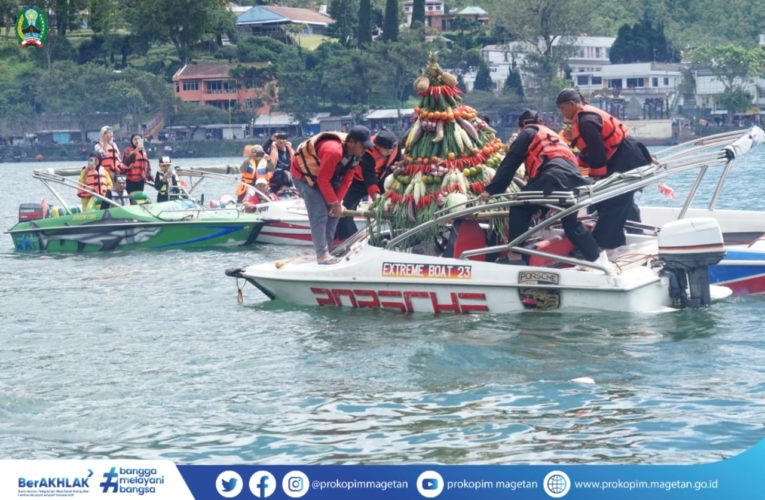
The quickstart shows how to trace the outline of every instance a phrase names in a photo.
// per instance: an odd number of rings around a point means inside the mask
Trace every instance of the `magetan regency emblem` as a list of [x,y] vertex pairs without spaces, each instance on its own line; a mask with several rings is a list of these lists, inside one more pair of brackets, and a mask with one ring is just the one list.
[[16,27],[16,35],[22,47],[33,45],[40,48],[48,37],[48,26],[46,17],[44,11],[36,8],[29,8],[19,12]]

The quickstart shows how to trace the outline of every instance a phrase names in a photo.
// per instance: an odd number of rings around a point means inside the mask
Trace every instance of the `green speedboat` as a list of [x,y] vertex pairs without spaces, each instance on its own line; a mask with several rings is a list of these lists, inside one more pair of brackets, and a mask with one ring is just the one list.
[[[179,199],[166,202],[123,206],[115,205],[105,209],[80,212],[78,208],[58,208],[54,210],[29,210],[35,204],[24,204],[20,210],[20,221],[8,231],[18,252],[94,252],[114,250],[192,248],[216,248],[242,246],[254,243],[264,223],[259,215],[246,213],[235,208],[227,209],[206,208],[190,199]],[[50,181],[65,183],[49,174],[36,173],[35,177],[41,178],[48,188]]]

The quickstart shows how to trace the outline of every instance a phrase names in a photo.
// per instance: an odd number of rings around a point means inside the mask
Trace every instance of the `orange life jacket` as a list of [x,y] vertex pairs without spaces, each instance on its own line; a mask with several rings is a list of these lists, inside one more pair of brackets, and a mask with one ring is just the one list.
[[560,137],[552,129],[540,124],[529,124],[524,128],[533,128],[537,130],[536,134],[529,145],[524,161],[527,175],[529,179],[535,179],[539,173],[539,169],[543,163],[554,158],[564,158],[570,161],[574,166],[577,163],[575,155]]
[[[391,154],[387,156],[383,156],[377,147],[374,147],[365,151],[374,159],[374,171],[378,181],[382,181],[382,175],[386,169],[395,162],[397,155],[397,145],[395,145],[391,152]],[[360,165],[354,169],[354,180],[362,182],[364,181],[362,169]]]
[[[132,182],[141,182],[142,180],[150,178],[150,163],[148,157],[142,152],[134,152],[136,148],[131,146],[131,147],[126,148],[124,152],[125,166],[122,170],[126,177],[126,180]],[[133,161],[128,166],[126,162],[129,156],[134,153]]]
[[[320,161],[318,155],[318,148],[320,143],[326,140],[337,140],[344,144],[347,134],[339,132],[323,132],[309,138],[299,145],[295,151],[292,163],[298,171],[302,174],[305,181],[309,186],[315,186],[319,173]],[[336,176],[344,172],[336,172]],[[357,166],[354,163],[353,167]]]
[[[81,183],[89,190],[104,196],[109,188],[108,178],[107,180],[108,173],[106,173],[102,166],[92,170],[87,170],[87,167],[83,167],[85,178],[80,180]],[[81,189],[77,191],[77,196],[81,198],[91,198],[92,194]]]
[[268,171],[268,161],[264,158],[255,163],[252,159],[249,160],[249,164],[242,174],[241,181],[238,185],[235,193],[237,197],[244,194],[248,191],[246,185],[254,185],[257,178],[263,178],[269,181],[273,173]]
[[105,168],[111,174],[117,174],[121,173],[121,163],[118,150],[113,144],[109,144],[106,148],[103,148],[105,152],[104,156],[101,160],[101,167]]
[[[602,123],[601,133],[606,153],[606,160],[610,159],[613,155],[618,147],[629,134],[627,127],[622,124],[619,120],[608,113],[600,109],[590,105],[585,105],[574,115],[571,130],[571,140],[570,145],[578,149],[586,155],[586,151],[587,145],[581,136],[579,128],[579,115],[582,113],[589,113],[598,115],[601,119]],[[601,177],[607,175],[607,169],[605,165],[594,167],[590,166],[590,175],[594,177]]]
[[[270,151],[269,156],[273,165],[276,167],[278,165],[279,155],[279,151],[275,143],[272,143]],[[288,166],[295,154],[291,144],[288,141],[286,144],[286,148],[289,154]]]

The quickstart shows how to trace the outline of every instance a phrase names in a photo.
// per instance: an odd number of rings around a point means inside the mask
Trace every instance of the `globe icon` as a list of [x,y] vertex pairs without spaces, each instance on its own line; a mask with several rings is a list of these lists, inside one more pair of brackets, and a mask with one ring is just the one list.
[[549,491],[555,494],[559,494],[564,492],[566,488],[567,484],[567,478],[557,474],[555,474],[548,478],[547,485]]

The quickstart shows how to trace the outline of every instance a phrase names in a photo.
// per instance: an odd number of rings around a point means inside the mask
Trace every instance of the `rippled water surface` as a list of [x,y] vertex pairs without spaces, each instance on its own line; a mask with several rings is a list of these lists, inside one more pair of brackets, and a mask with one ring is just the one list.
[[[237,305],[235,282],[223,274],[224,269],[308,251],[291,247],[257,246],[242,251],[204,251],[120,252],[91,256],[24,256],[15,253],[9,235],[1,235],[0,250],[0,458],[123,458],[168,459],[181,463],[554,463],[699,463],[735,455],[765,437],[765,335],[761,326],[765,300],[737,297],[706,310],[654,315],[570,313],[487,316],[404,316],[391,312],[301,308],[269,301],[252,287],[244,288],[244,305]],[[31,176],[31,170],[52,164],[1,164],[0,226],[6,231],[15,221],[19,203],[51,196]],[[724,207],[758,209],[765,184],[760,173],[765,154],[762,150],[735,167],[720,204]],[[239,163],[239,158],[184,160],[185,165]],[[647,190],[641,202],[670,203]],[[208,195],[222,194],[225,186],[209,184]],[[668,182],[680,192],[691,179]],[[572,382],[577,377],[592,377],[594,384]]]

